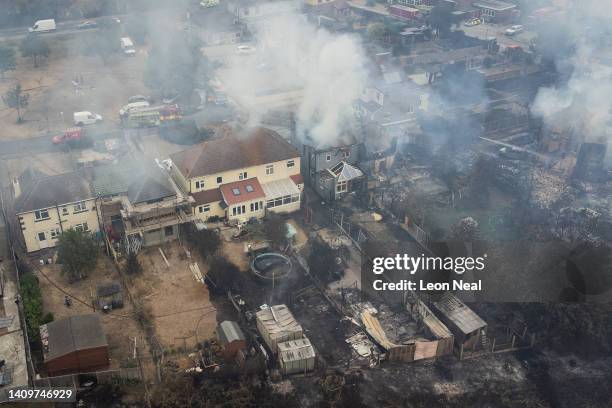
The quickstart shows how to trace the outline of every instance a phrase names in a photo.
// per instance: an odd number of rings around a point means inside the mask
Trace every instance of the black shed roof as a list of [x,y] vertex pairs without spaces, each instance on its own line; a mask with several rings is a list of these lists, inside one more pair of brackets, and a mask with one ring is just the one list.
[[48,350],[45,354],[45,361],[49,361],[63,356],[76,351],[108,346],[108,343],[101,323],[100,318],[97,314],[88,314],[84,315],[78,315],[46,324],[48,336]]

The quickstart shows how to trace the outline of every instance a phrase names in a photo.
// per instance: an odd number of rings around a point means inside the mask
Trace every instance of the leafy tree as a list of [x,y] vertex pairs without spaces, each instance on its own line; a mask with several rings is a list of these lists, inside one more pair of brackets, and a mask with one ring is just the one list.
[[142,267],[138,259],[137,254],[132,251],[128,254],[126,262],[126,272],[131,275],[134,275],[139,273],[142,271]]
[[279,246],[283,246],[287,244],[287,234],[288,232],[286,222],[283,218],[275,214],[271,214],[264,222],[263,227],[264,233],[268,240],[270,240],[274,245]]
[[159,91],[164,95],[188,95],[203,82],[207,74],[208,60],[201,54],[199,41],[191,40],[184,32],[169,39],[164,39],[160,42],[156,41],[156,45],[150,50],[145,69],[144,82],[149,88]]
[[26,36],[20,45],[20,51],[23,57],[32,57],[34,63],[34,67],[38,67],[38,59],[41,57],[48,57],[50,53],[50,49],[49,44],[38,35],[33,34]]
[[43,304],[42,295],[37,277],[31,273],[26,273],[21,275],[20,283],[21,291],[20,293],[24,311],[28,336],[30,342],[34,342],[38,341],[40,337],[39,330],[40,325],[53,321],[53,316],[50,312],[43,316]]
[[334,279],[332,275],[336,268],[336,255],[333,249],[328,244],[321,240],[317,239],[312,241],[308,258],[308,264],[310,269],[310,273],[317,277],[324,282],[330,282]]
[[368,37],[371,41],[382,42],[388,34],[388,30],[385,23],[373,23],[368,27],[367,32]]
[[457,222],[451,229],[451,238],[457,240],[467,242],[472,242],[478,240],[480,237],[480,230],[478,222],[474,218],[470,217],[465,217]]
[[15,70],[16,66],[16,55],[15,51],[12,47],[8,47],[0,46],[0,76],[3,80],[5,77],[5,73],[8,71]]
[[59,262],[63,265],[62,272],[67,275],[71,281],[82,279],[84,277],[95,268],[98,254],[98,249],[94,240],[93,236],[89,233],[73,229],[67,229],[59,237],[57,246]]
[[21,109],[27,107],[29,103],[29,94],[25,93],[22,91],[20,83],[17,83],[15,87],[7,92],[3,97],[4,102],[8,107],[16,110],[18,117],[17,123],[23,122],[21,114]]
[[223,294],[230,290],[235,289],[240,277],[240,272],[237,266],[223,257],[215,255],[208,261],[209,271],[206,276],[207,276],[206,282],[210,290],[214,293]]
[[98,22],[99,28],[93,38],[93,40],[86,43],[85,48],[85,52],[92,52],[98,55],[102,60],[104,64],[107,64],[109,59],[112,54],[119,50],[120,46],[121,31],[121,27],[115,20],[108,18],[103,18]]
[[99,17],[104,11],[104,1],[96,0],[79,0],[79,7],[84,18],[90,18]]
[[193,248],[197,250],[203,259],[206,259],[212,256],[216,255],[221,246],[221,240],[218,233],[213,230],[207,229],[199,231],[191,224],[185,225],[187,241],[191,243]]
[[447,6],[435,6],[431,11],[429,18],[429,25],[438,32],[439,36],[444,38],[448,36],[450,33],[453,22],[453,17],[451,8]]

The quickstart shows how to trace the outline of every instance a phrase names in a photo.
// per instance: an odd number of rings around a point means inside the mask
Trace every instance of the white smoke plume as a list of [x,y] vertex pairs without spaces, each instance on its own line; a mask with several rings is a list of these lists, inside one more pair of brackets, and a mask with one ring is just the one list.
[[310,23],[302,15],[290,14],[268,20],[254,34],[257,43],[254,55],[231,57],[217,73],[229,95],[249,111],[251,124],[257,124],[262,114],[287,100],[294,100],[298,133],[303,136],[307,132],[314,143],[319,147],[333,145],[350,121],[354,119],[353,106],[367,82],[366,59],[359,39],[354,36],[333,34]]
[[[611,45],[610,28],[612,24],[612,0],[586,0],[568,4],[563,23],[555,22],[554,26],[545,28],[540,34],[548,38],[563,38],[571,44],[570,52],[561,52],[554,56],[558,67],[570,73],[569,80],[559,86],[540,89],[533,105],[533,112],[542,116],[546,125],[577,128],[582,130],[585,141],[603,142],[607,136],[609,143],[611,139],[612,119],[612,58],[608,57]],[[553,44],[547,46],[562,49],[567,49],[566,44]]]

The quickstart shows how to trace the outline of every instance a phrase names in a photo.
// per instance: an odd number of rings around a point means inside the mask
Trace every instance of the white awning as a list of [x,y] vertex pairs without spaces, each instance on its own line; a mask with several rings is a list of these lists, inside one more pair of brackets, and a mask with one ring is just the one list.
[[283,179],[267,183],[261,185],[267,199],[271,199],[291,195],[299,195],[300,191],[294,182],[289,178]]

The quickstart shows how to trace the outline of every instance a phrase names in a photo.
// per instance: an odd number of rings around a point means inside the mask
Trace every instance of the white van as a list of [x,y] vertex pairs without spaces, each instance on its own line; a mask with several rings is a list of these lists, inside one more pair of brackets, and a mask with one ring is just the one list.
[[124,37],[120,39],[120,42],[121,48],[125,55],[131,56],[135,54],[136,52],[134,45],[132,41],[129,37]]
[[100,123],[102,120],[102,116],[98,114],[94,114],[88,111],[83,111],[79,112],[74,112],[73,117],[74,123],[76,126],[80,126]]
[[39,20],[35,22],[33,26],[28,29],[29,33],[34,33],[47,32],[56,30],[56,23],[54,19],[47,19],[45,20]]

